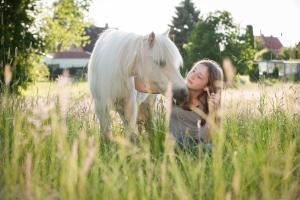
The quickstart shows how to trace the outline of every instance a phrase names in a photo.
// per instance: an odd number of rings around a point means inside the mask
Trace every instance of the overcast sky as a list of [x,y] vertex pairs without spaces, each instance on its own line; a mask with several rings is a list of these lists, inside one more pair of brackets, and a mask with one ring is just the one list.
[[[226,10],[232,13],[234,22],[240,24],[242,28],[249,24],[253,24],[255,35],[259,35],[260,31],[267,36],[271,35],[276,36],[280,39],[284,46],[294,46],[300,39],[300,0],[216,0],[195,0],[194,3],[204,17],[209,11],[222,10]],[[152,31],[159,32],[163,32],[167,30],[172,18],[175,14],[175,6],[179,5],[180,0],[98,0],[94,0],[90,9],[89,18],[93,20],[96,25],[103,26],[108,23],[109,27],[115,27],[125,31],[136,32],[136,33],[145,34]]]

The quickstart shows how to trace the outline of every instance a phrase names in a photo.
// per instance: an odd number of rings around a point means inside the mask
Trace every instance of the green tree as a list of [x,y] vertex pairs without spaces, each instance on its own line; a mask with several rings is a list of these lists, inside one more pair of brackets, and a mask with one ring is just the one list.
[[264,49],[264,46],[260,38],[259,40],[259,37],[255,37],[254,42],[256,51],[258,52]]
[[218,38],[214,30],[215,28],[213,24],[208,23],[205,21],[199,20],[194,30],[191,35],[188,39],[187,43],[183,46],[187,53],[186,57],[184,57],[184,62],[183,73],[189,71],[192,66],[193,63],[202,58],[209,58],[218,61],[220,60],[221,51],[220,53]]
[[183,73],[189,70],[193,63],[200,59],[207,58],[212,59],[220,63],[222,62],[224,56],[228,56],[230,54],[227,48],[227,53],[225,48],[232,45],[234,40],[236,40],[236,28],[232,21],[232,18],[229,12],[223,11],[217,11],[209,14],[207,18],[199,20],[189,38],[187,42],[184,46],[187,52],[187,56],[184,60],[185,65],[184,66]]
[[237,71],[239,74],[248,74],[250,70],[253,70],[254,59],[256,50],[255,49],[255,42],[253,33],[253,29],[252,25],[247,25],[246,28],[245,34],[242,35],[237,43],[237,46],[239,46],[240,53],[238,54],[237,52],[237,55],[239,55],[238,59],[236,59],[236,63]]
[[239,26],[234,23],[232,17],[230,13],[226,11],[217,11],[212,13],[211,13],[204,19],[199,20],[187,42],[184,46],[187,52],[187,56],[184,60],[185,65],[184,66],[183,73],[189,70],[193,63],[200,59],[207,58],[212,59],[218,62],[218,63],[222,63],[225,58],[229,58],[234,66],[236,67],[239,74],[247,74],[253,65],[253,61],[255,52],[254,47],[254,42],[253,29],[251,25],[247,26],[245,34],[241,34]]
[[279,54],[278,57],[280,59],[286,60],[293,59],[300,59],[300,49],[293,47],[289,47],[287,48],[283,48],[281,49]]
[[270,60],[277,59],[277,55],[276,54],[273,50],[264,48],[265,49],[259,50],[261,51],[256,52],[255,56],[255,60]]
[[82,46],[87,42],[88,38],[85,34],[84,29],[90,24],[84,21],[85,14],[88,10],[90,2],[90,0],[77,1],[75,0],[59,0],[54,2],[51,8],[52,16],[46,17],[45,22],[43,29],[45,36],[46,47],[48,51],[60,51],[69,48],[71,45]]
[[253,31],[253,26],[251,25],[247,25],[246,27],[245,40],[250,47],[254,49],[255,47],[255,41]]
[[27,83],[31,81],[30,71],[33,66],[29,60],[42,50],[42,40],[39,33],[39,30],[35,22],[35,17],[40,13],[37,6],[38,0],[5,0],[0,2],[0,15],[1,21],[0,36],[1,40],[0,55],[0,65],[1,69],[0,78],[0,89],[2,92],[6,84],[11,91],[16,91],[20,88],[26,87]]
[[176,16],[173,17],[171,26],[169,24],[170,30],[170,35],[176,45],[184,57],[183,44],[186,43],[188,37],[192,31],[199,18],[200,11],[199,11],[195,8],[194,3],[190,0],[183,0],[180,4],[180,5],[176,7]]

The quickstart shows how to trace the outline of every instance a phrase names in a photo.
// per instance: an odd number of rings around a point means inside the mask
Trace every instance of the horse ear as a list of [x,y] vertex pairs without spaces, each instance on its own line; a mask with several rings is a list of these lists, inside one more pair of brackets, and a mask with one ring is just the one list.
[[148,41],[150,48],[152,48],[154,44],[155,39],[155,35],[154,32],[151,32],[148,37]]
[[170,37],[169,36],[170,29],[168,29],[162,34],[165,35],[166,37]]

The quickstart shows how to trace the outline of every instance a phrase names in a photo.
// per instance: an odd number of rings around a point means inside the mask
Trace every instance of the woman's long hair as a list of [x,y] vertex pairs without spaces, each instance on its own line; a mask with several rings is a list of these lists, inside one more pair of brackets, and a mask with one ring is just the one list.
[[[208,80],[207,87],[208,91],[204,90],[198,97],[198,98],[200,102],[203,106],[203,111],[207,116],[210,112],[209,108],[208,101],[209,94],[207,93],[213,93],[217,94],[218,93],[221,97],[221,93],[223,85],[223,72],[219,64],[212,60],[208,59],[204,59],[195,63],[193,66],[194,67],[200,64],[201,64],[207,67],[208,71]],[[182,105],[183,109],[190,110],[191,110],[190,105],[191,101],[190,103],[191,98],[189,98],[189,102],[186,102],[188,103]],[[206,120],[202,118],[201,123],[202,127],[206,122]],[[216,118],[216,122],[220,121]],[[220,101],[219,104],[220,106]]]

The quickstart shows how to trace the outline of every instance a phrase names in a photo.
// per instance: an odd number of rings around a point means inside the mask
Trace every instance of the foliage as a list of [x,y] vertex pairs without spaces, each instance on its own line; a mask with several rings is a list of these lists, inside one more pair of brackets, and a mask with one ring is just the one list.
[[29,63],[33,64],[32,65],[32,67],[30,71],[30,75],[28,76],[33,77],[32,80],[32,81],[36,82],[43,81],[48,81],[49,79],[49,70],[47,65],[43,63],[43,56],[39,56],[39,57],[29,59]]
[[278,58],[281,59],[285,60],[296,59],[300,59],[300,49],[298,48],[292,47],[288,47],[290,48],[282,48],[280,51]]
[[265,49],[259,50],[261,51],[256,52],[255,56],[255,60],[270,60],[277,59],[277,55],[276,54],[273,50],[264,48]]
[[246,32],[244,35],[240,34],[240,30],[238,26],[234,24],[233,19],[230,13],[226,11],[217,11],[210,14],[204,19],[199,20],[187,42],[184,46],[187,52],[187,55],[184,61],[184,72],[188,71],[192,67],[193,63],[200,59],[207,58],[217,61],[218,63],[222,63],[225,58],[229,58],[237,69],[237,72],[241,74],[246,74],[252,67],[254,55],[254,43],[253,30],[252,26],[247,26]]
[[0,53],[0,66],[1,70],[0,77],[0,94],[6,86],[11,92],[18,92],[20,88],[25,88],[32,79],[30,72],[33,66],[30,60],[37,58],[43,48],[42,40],[39,31],[39,27],[36,26],[35,20],[35,16],[39,14],[38,4],[38,0],[21,0],[9,1],[5,0],[0,2],[0,15],[1,21],[0,36],[1,40]]
[[257,63],[255,64],[253,64],[251,70],[250,68],[249,75],[250,81],[255,82],[257,82],[259,79],[259,68]]
[[243,74],[249,74],[252,69],[254,66],[254,59],[256,50],[255,49],[255,42],[253,33],[253,29],[252,25],[247,25],[245,34],[241,37],[242,43],[241,41],[241,46],[239,49],[241,50],[239,58],[237,59],[235,63],[236,63],[238,73]]
[[279,76],[279,71],[278,67],[275,67],[272,73],[272,77],[274,78],[278,78]]
[[199,18],[200,11],[199,11],[195,8],[194,3],[190,0],[183,0],[180,4],[180,5],[176,7],[176,16],[173,17],[171,25],[169,25],[170,29],[170,35],[171,37],[183,56],[185,56],[185,52],[183,50],[183,44],[186,43],[188,37],[192,31],[195,25]]
[[84,31],[85,27],[89,26],[89,23],[85,21],[84,17],[89,8],[90,0],[79,1],[73,0],[59,0],[54,2],[52,6],[48,11],[52,12],[52,15],[45,17],[45,22],[42,29],[45,35],[45,39],[46,47],[47,51],[59,51],[70,48],[71,45],[82,46],[88,42],[88,36],[86,36]]
[[255,47],[256,51],[260,51],[264,49],[264,46],[260,38],[259,37],[255,37],[254,42],[255,40]]

